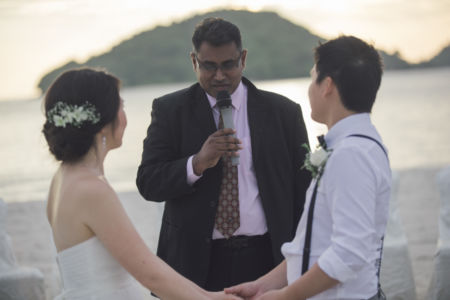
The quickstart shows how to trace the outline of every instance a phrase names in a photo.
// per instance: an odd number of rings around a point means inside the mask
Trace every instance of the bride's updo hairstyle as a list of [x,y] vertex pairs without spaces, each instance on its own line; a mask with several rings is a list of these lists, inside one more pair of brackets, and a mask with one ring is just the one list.
[[103,71],[87,68],[68,70],[60,75],[52,84],[47,91],[44,100],[46,121],[43,127],[43,132],[47,141],[50,151],[58,161],[67,162],[75,162],[85,155],[93,145],[95,135],[106,125],[112,122],[114,127],[120,105],[119,87],[120,83],[119,79]]

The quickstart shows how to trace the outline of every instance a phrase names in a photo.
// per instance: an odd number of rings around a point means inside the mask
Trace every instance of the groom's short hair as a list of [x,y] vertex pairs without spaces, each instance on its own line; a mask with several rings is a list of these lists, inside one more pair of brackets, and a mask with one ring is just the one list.
[[380,55],[374,47],[359,39],[353,36],[342,36],[319,45],[315,50],[315,60],[317,76],[317,83],[319,83],[326,77],[330,77],[337,87],[342,103],[347,109],[358,112],[371,112],[372,107],[378,90],[380,85],[383,68]]

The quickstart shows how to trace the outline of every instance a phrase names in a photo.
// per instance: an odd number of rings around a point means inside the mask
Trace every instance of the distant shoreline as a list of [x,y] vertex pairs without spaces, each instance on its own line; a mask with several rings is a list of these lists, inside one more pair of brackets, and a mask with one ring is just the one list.
[[[419,67],[413,67],[394,69],[389,69],[384,71],[384,76],[389,74],[400,73],[408,73],[429,71],[444,70],[450,69],[450,66],[443,65],[445,66]],[[170,82],[156,83],[151,83],[140,85],[134,85],[122,86],[122,91],[130,89],[137,89],[149,87],[154,86],[187,86],[192,84],[196,81],[191,81]],[[7,98],[0,98],[0,105],[7,103],[28,102],[41,101],[44,95],[43,93],[39,96],[35,97],[29,97],[13,99]],[[275,78],[260,80],[256,80],[255,83],[262,82],[274,81],[293,80],[298,79],[309,78],[307,75],[302,77],[282,78]]]

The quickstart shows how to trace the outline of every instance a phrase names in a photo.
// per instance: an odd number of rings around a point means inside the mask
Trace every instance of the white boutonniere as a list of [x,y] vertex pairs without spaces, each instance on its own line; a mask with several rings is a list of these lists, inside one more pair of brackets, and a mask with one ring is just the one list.
[[327,160],[330,155],[332,151],[331,149],[327,149],[326,145],[323,138],[319,138],[319,144],[314,152],[312,152],[307,144],[302,145],[308,152],[305,157],[305,160],[302,168],[306,169],[311,172],[313,178],[319,178],[322,173],[325,167]]

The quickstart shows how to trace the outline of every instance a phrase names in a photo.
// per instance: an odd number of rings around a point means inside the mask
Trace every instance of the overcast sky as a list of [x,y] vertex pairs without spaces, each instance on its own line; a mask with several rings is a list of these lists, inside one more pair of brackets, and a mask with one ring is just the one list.
[[179,21],[196,13],[206,12],[218,8],[248,9],[253,11],[270,10],[278,12],[281,16],[307,28],[315,34],[328,38],[343,34],[352,34],[371,42],[378,48],[391,52],[398,50],[405,60],[416,62],[433,57],[442,48],[450,43],[450,0],[278,0],[242,0],[191,1],[107,0],[0,0],[0,100],[32,98],[37,96],[37,85],[41,76],[50,70],[72,59],[83,61],[92,55],[103,53],[121,41],[141,31],[150,29],[157,25],[168,25],[174,21]]

